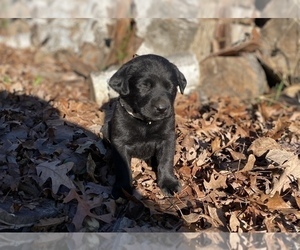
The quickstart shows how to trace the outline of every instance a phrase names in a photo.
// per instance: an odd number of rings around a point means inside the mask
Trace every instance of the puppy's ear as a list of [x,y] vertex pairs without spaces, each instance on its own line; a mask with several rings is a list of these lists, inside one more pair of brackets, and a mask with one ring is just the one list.
[[181,93],[182,95],[187,84],[187,82],[185,76],[181,73],[177,67],[177,66],[174,65],[176,72],[178,85]]
[[118,93],[123,96],[129,94],[129,83],[128,81],[130,77],[130,75],[128,74],[130,66],[125,64],[124,64],[110,79],[108,83],[109,86]]

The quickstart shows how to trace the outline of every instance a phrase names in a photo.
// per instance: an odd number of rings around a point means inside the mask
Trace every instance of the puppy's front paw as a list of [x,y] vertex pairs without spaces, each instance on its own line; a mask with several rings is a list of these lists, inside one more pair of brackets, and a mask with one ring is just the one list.
[[169,177],[161,180],[158,184],[158,185],[165,196],[172,196],[176,193],[180,191],[181,187],[179,182],[175,177],[171,178]]

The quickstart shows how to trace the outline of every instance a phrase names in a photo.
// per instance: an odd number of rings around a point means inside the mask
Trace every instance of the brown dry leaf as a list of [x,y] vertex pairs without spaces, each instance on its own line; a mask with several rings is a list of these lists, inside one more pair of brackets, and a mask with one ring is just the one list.
[[300,135],[300,121],[295,121],[294,123],[290,124],[289,129],[289,131],[297,135]]
[[230,152],[231,157],[232,155],[233,160],[245,160],[246,158],[245,154],[238,152],[235,151],[229,148],[226,149]]
[[184,221],[188,224],[196,223],[200,218],[204,218],[213,225],[215,226],[213,227],[219,227],[219,222],[215,220],[215,219],[210,216],[203,214],[193,213],[193,212],[187,215],[185,215],[179,210],[180,213]]
[[233,213],[232,211],[229,221],[229,227],[232,233],[233,232],[239,232],[239,231],[241,224],[240,220],[237,217],[237,215],[238,211],[234,211]]
[[182,144],[180,145],[188,150],[192,147],[194,146],[195,142],[193,137],[189,134],[187,134],[184,138],[181,143]]
[[248,160],[244,168],[243,169],[238,171],[239,172],[244,172],[251,171],[253,169],[254,165],[254,164],[256,160],[255,156],[252,154],[250,154],[248,158]]
[[226,179],[227,181],[227,176],[216,172],[215,170],[213,174],[212,174],[210,179],[208,183],[205,179],[204,182],[204,186],[206,190],[215,190],[221,188],[226,188],[227,186]]
[[272,211],[273,210],[279,210],[284,209],[291,208],[283,199],[280,195],[279,192],[275,192],[274,196],[269,198],[267,203],[266,204],[268,208]]
[[243,128],[239,126],[237,126],[236,129],[236,133],[235,134],[240,137],[243,138],[247,137],[249,134],[249,132],[248,132]]
[[187,166],[182,166],[184,167],[181,167],[178,171],[182,177],[186,179],[190,179],[192,177],[191,172],[191,168]]
[[203,198],[205,197],[205,193],[201,191],[199,187],[196,183],[192,183],[192,188],[195,193],[196,193],[196,197],[194,198]]
[[275,183],[272,190],[270,194],[273,196],[276,192],[280,192],[286,183],[287,183],[291,182],[290,177],[296,178],[294,179],[300,178],[300,167],[299,169],[300,164],[300,160],[298,156],[299,155],[294,155],[294,156],[286,161],[283,165],[283,167],[285,167],[284,171],[281,175],[278,181],[278,182]]
[[282,119],[278,119],[275,123],[274,127],[266,133],[266,136],[275,139],[275,140],[280,138],[284,132],[286,128],[290,125],[290,122]]
[[248,150],[250,152],[252,151],[255,156],[259,157],[266,153],[268,151],[274,149],[280,149],[280,147],[278,143],[273,139],[268,137],[261,137],[252,142],[252,143]]
[[42,184],[46,182],[50,177],[52,181],[52,190],[55,195],[58,191],[60,186],[63,185],[71,189],[75,187],[71,179],[66,175],[72,168],[74,164],[73,162],[69,162],[59,165],[57,165],[61,162],[58,159],[57,161],[49,162],[44,162],[36,166],[37,173],[40,177],[42,181]]
[[205,150],[200,154],[198,155],[196,163],[197,166],[200,167],[206,163],[207,163],[208,159],[208,156],[209,154],[207,150]]
[[265,217],[263,222],[267,229],[267,232],[276,232],[276,224],[274,222],[276,218],[279,215],[273,215]]
[[165,198],[167,199],[159,200],[153,200],[147,199],[141,200],[141,201],[145,207],[149,208],[151,214],[163,214],[161,213],[171,214],[177,216],[178,216],[177,210],[183,209],[183,208],[187,206],[181,201],[174,198]]
[[299,210],[300,208],[300,196],[299,192],[298,192],[294,194],[294,196],[296,203],[298,207]]
[[215,139],[211,142],[212,154],[216,152],[221,149],[221,138],[219,137],[215,137]]
[[219,125],[213,120],[211,121],[201,120],[201,129],[199,126],[195,127],[196,131],[196,134],[202,137],[203,133],[206,137],[211,138],[212,136],[212,135],[217,133],[220,132],[221,129]]
[[289,232],[288,231],[286,227],[283,225],[286,223],[284,223],[280,221],[278,222],[277,223],[278,228],[279,226],[280,232],[285,233]]
[[187,153],[186,151],[186,158],[188,161],[192,161],[193,160],[197,157],[197,153],[194,147],[193,147],[189,149]]
[[286,151],[286,150],[277,149],[273,149],[268,152],[266,156],[266,159],[270,161],[275,162],[280,165],[282,165],[287,161],[292,158],[293,158],[294,154],[294,153]]
[[[209,205],[207,208],[208,210],[208,212],[210,216],[214,222],[214,227],[218,227],[223,226],[223,228],[226,224],[226,220],[223,214],[221,216],[220,213],[218,213],[218,209],[215,207]],[[222,210],[220,209],[219,209],[220,212]]]
[[76,199],[78,203],[76,213],[73,218],[72,222],[74,225],[77,231],[82,227],[82,224],[86,216],[90,216],[90,217],[98,219],[106,223],[110,223],[112,220],[112,215],[111,213],[102,215],[94,215],[90,210],[97,207],[102,205],[103,204],[102,197],[96,197],[92,200],[86,199],[88,198],[84,196],[84,194],[82,199],[80,195],[78,195],[75,189],[71,189],[68,195],[64,198],[63,202],[66,203],[70,202],[71,200]]
[[187,215],[185,215],[180,211],[182,210],[179,210],[181,214],[181,215],[185,222],[189,224],[196,223],[202,216],[201,214],[195,213],[191,213]]

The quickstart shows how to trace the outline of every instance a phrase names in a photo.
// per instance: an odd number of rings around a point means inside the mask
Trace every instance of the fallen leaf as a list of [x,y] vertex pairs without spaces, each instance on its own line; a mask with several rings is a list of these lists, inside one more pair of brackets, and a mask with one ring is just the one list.
[[283,199],[280,195],[279,192],[275,192],[274,196],[269,198],[266,204],[270,210],[278,210],[282,209],[291,208]]
[[103,186],[103,185],[92,182],[88,182],[87,184],[86,182],[85,189],[85,193],[88,194],[96,194],[100,195],[104,193],[109,194],[111,194],[112,187],[110,186]]
[[217,208],[210,205],[208,207],[207,206],[208,212],[210,216],[213,220],[214,224],[214,228],[215,227],[225,226],[226,224],[226,220],[223,214],[222,209],[217,209]]
[[51,226],[58,225],[66,221],[67,221],[67,217],[58,217],[56,218],[52,218],[40,219],[38,223],[34,225],[36,226],[34,227],[47,227]]
[[192,147],[194,146],[195,142],[193,137],[189,134],[187,134],[184,138],[181,143],[182,144],[180,145],[188,150]]
[[266,136],[271,138],[275,139],[275,140],[280,138],[284,132],[286,128],[290,125],[290,122],[287,121],[282,119],[277,119],[279,120],[275,121],[275,124],[273,128],[267,132]]
[[75,187],[72,181],[66,174],[71,170],[74,165],[74,163],[73,162],[69,162],[59,165],[57,165],[61,162],[58,159],[57,161],[49,162],[44,162],[36,166],[37,173],[40,177],[42,181],[42,184],[46,182],[50,177],[52,181],[52,189],[53,193],[57,194],[58,190],[61,185],[63,185],[71,189]]
[[255,156],[252,154],[250,154],[248,158],[248,160],[244,168],[238,171],[239,172],[244,172],[251,171],[253,169],[254,165],[254,164],[256,160]]
[[290,177],[296,178],[294,179],[300,178],[300,170],[299,165],[300,167],[300,161],[298,155],[294,155],[293,157],[286,161],[283,165],[283,167],[285,167],[284,171],[281,175],[278,181],[278,182],[275,183],[272,190],[271,189],[270,195],[274,196],[276,192],[280,192],[285,184],[291,182]]
[[191,168],[187,166],[185,166],[181,167],[178,171],[181,175],[182,177],[186,179],[186,178],[190,178],[192,177],[191,174]]
[[221,141],[220,137],[216,137],[212,142],[212,144],[211,142],[212,153],[214,153],[221,149]]
[[210,180],[207,182],[208,181],[204,180],[204,186],[206,190],[215,190],[221,188],[226,188],[227,186],[226,180],[227,182],[227,176],[225,175],[223,175],[214,171],[214,174],[212,174]]
[[275,220],[278,215],[271,215],[267,217],[265,217],[263,222],[265,225],[267,229],[267,232],[274,232],[276,231],[276,227]]
[[84,194],[82,197],[78,195],[75,189],[71,189],[68,195],[64,198],[63,202],[66,203],[70,202],[71,200],[76,199],[78,203],[77,207],[76,212],[72,220],[72,222],[74,225],[77,231],[79,231],[86,216],[90,216],[90,217],[98,219],[106,223],[110,223],[112,220],[112,215],[111,213],[102,215],[96,215],[91,212],[91,209],[95,208],[102,205],[103,201],[102,197],[95,197],[91,200],[89,200]]
[[179,210],[181,214],[181,215],[185,222],[189,224],[196,223],[202,216],[201,214],[195,213],[191,213],[187,215],[185,215],[180,211],[182,210]]
[[300,194],[296,194],[298,193],[294,194],[294,197],[298,208],[300,211]]
[[208,158],[208,152],[209,151],[205,150],[199,155],[198,155],[196,163],[197,166],[199,167],[205,164],[206,162],[207,164]]
[[189,149],[187,153],[186,151],[186,157],[187,161],[191,161],[195,159],[197,157],[197,153],[195,149],[195,147],[194,149],[193,147]]
[[280,149],[280,147],[278,143],[273,139],[268,137],[261,137],[252,142],[251,146],[249,147],[248,152],[252,152],[255,156],[260,157],[266,153],[267,151],[275,149]]
[[91,154],[89,152],[89,155],[88,155],[86,164],[87,170],[88,175],[91,177],[94,182],[97,182],[94,175],[95,170],[96,166],[96,164],[92,158]]
[[238,211],[234,211],[233,213],[232,211],[229,221],[229,227],[232,233],[233,232],[239,232],[239,231],[241,224],[240,220],[237,217],[237,215]]
[[277,149],[272,149],[267,153],[266,158],[268,160],[276,163],[280,165],[284,165],[283,164],[294,156],[294,154],[293,152],[289,152],[285,150]]
[[233,149],[228,148],[227,149],[230,153],[234,161],[235,160],[245,160],[246,158],[245,154],[238,152],[231,150]]

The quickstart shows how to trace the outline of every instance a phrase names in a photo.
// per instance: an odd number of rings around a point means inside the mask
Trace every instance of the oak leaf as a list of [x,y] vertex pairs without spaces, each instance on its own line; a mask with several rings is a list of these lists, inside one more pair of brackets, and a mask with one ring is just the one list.
[[43,185],[50,177],[52,181],[52,189],[53,193],[57,194],[58,191],[60,186],[63,185],[71,189],[75,187],[72,181],[66,174],[71,170],[74,165],[74,163],[73,162],[69,162],[59,165],[57,165],[61,162],[58,160],[51,162],[44,162],[36,166],[37,173],[40,177]]

